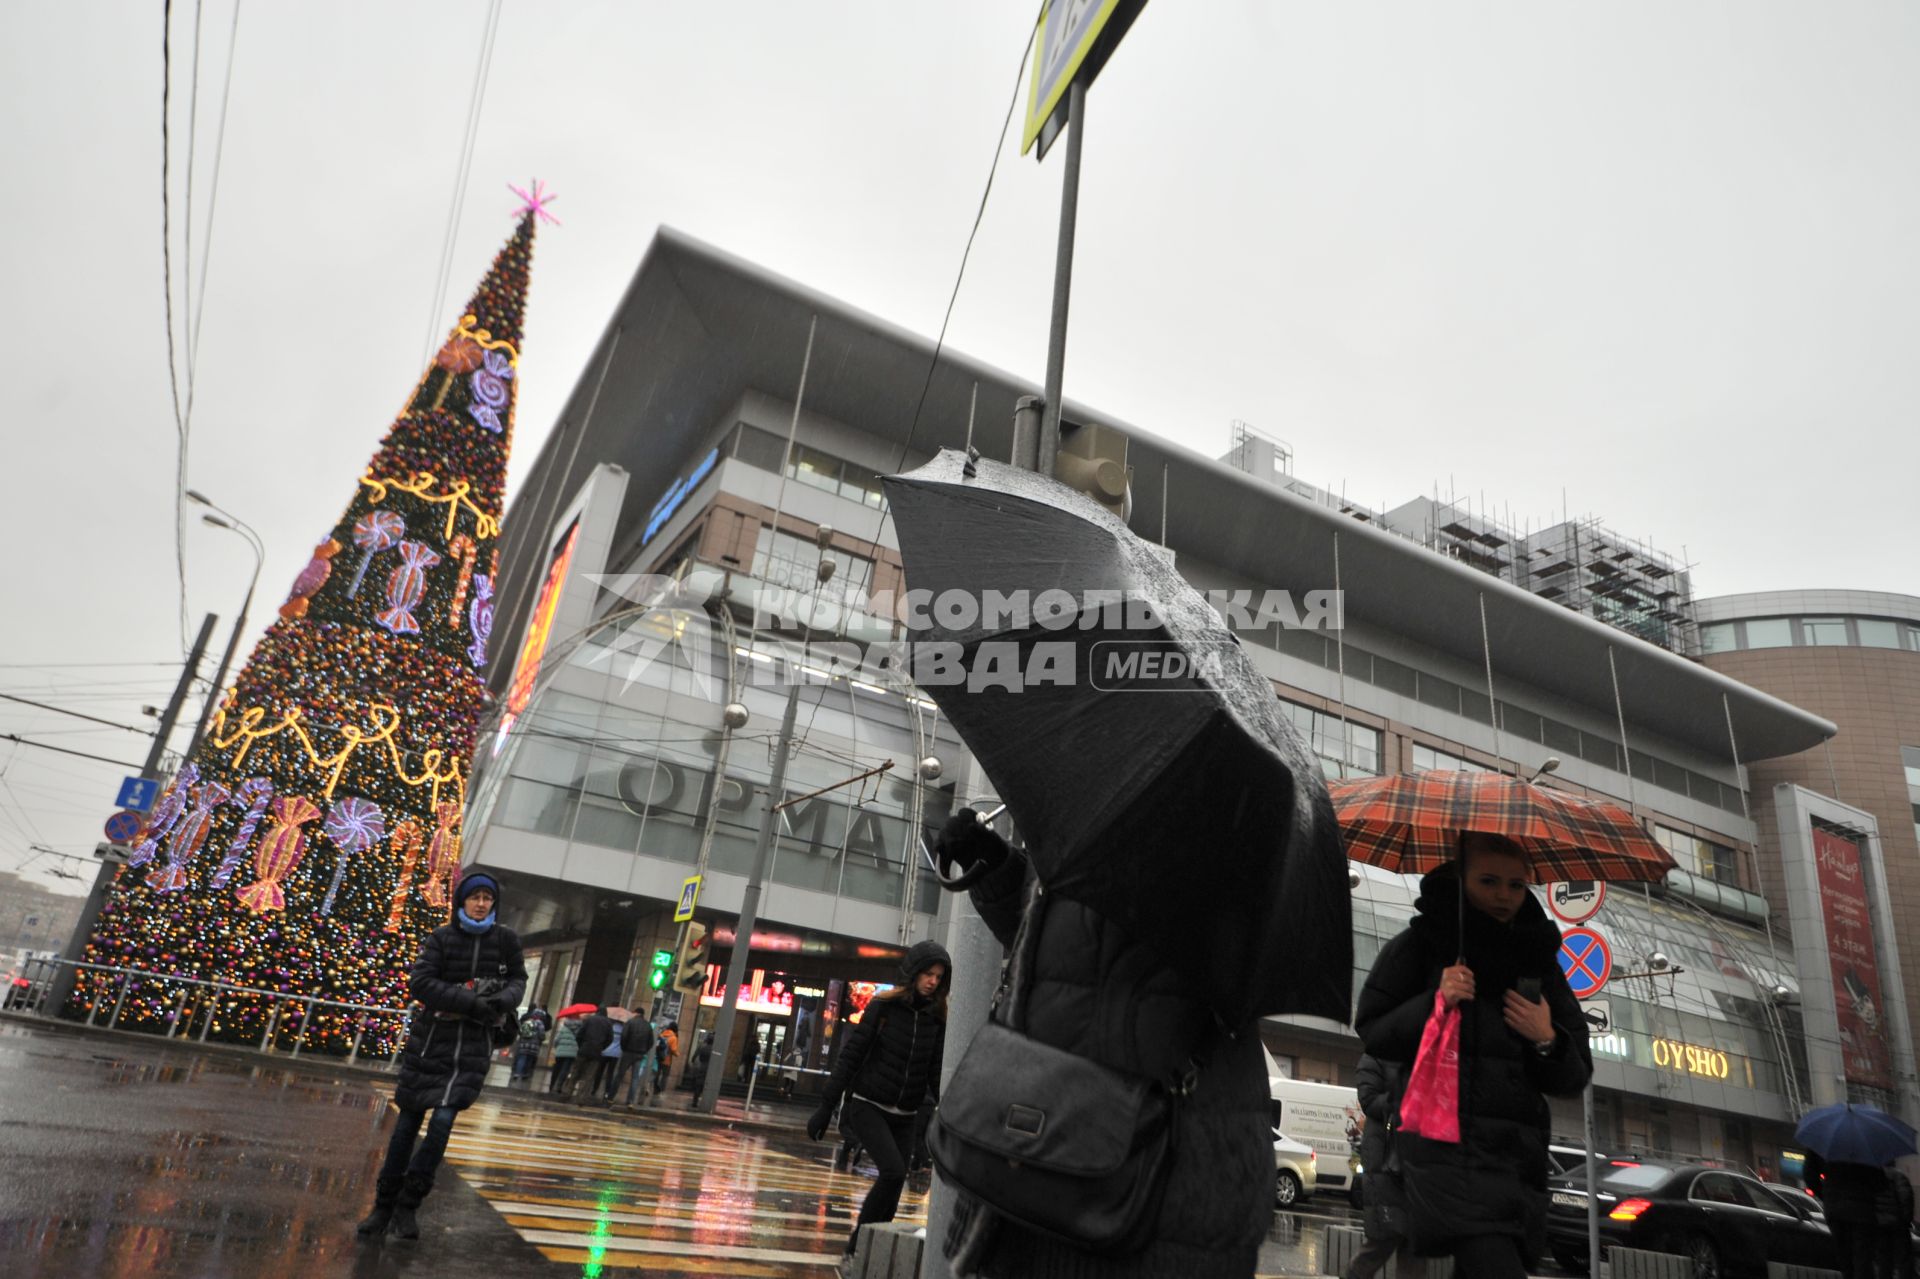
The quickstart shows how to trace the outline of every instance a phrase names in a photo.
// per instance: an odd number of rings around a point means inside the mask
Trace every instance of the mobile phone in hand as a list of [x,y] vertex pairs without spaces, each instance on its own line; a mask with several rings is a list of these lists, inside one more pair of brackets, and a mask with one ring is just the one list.
[[1535,1002],[1539,1001],[1541,997],[1541,980],[1537,977],[1521,977],[1516,984],[1516,990],[1522,997]]

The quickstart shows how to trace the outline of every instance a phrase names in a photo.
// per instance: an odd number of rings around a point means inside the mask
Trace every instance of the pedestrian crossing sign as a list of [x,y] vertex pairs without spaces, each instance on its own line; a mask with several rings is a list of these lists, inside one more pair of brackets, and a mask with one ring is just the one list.
[[697,875],[688,878],[684,881],[675,913],[673,917],[674,922],[684,922],[692,919],[695,909],[702,877]]

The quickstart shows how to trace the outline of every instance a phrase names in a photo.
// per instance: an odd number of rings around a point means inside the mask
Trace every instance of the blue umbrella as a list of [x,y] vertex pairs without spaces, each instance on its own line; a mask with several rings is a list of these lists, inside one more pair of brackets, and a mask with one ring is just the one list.
[[1829,1162],[1843,1162],[1882,1167],[1901,1157],[1916,1153],[1916,1130],[1902,1120],[1874,1106],[1864,1104],[1840,1103],[1814,1108],[1801,1118],[1796,1129],[1796,1140]]

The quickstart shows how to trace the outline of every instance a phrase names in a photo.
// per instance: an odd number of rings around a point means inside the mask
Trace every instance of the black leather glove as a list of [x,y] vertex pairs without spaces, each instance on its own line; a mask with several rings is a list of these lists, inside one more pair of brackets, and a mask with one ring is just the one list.
[[490,1023],[500,1020],[507,1015],[516,1011],[516,1003],[503,993],[481,997],[476,1006],[476,1012],[482,1021]]
[[963,808],[948,818],[936,841],[934,850],[936,857],[951,863],[962,872],[978,867],[989,870],[1002,864],[1008,856],[1009,847],[1006,841],[992,828],[981,823],[976,812],[969,808]]
[[807,1121],[806,1130],[810,1139],[816,1141],[821,1140],[825,1135],[837,1108],[838,1099],[830,1096],[824,1100]]

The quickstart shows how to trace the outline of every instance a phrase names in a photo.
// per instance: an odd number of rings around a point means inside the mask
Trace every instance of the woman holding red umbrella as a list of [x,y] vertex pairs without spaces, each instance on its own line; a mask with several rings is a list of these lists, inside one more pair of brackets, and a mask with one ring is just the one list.
[[1384,947],[1361,992],[1355,1024],[1369,1054],[1412,1068],[1435,1004],[1459,1011],[1457,1142],[1396,1131],[1389,1137],[1403,1173],[1408,1236],[1417,1254],[1454,1256],[1458,1272],[1482,1279],[1522,1278],[1544,1249],[1549,1112],[1547,1096],[1577,1097],[1593,1071],[1581,1011],[1557,964],[1560,934],[1529,890],[1533,871],[1520,845],[1499,835],[1468,833],[1460,837],[1461,859],[1424,876],[1412,924]]

